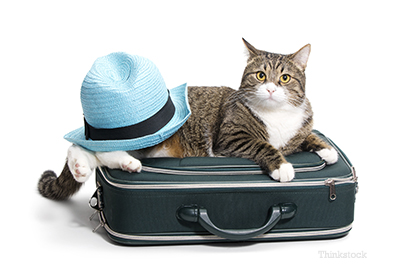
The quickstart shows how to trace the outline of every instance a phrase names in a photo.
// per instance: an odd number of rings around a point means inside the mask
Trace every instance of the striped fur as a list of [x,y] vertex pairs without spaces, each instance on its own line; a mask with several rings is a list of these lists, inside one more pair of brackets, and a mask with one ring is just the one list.
[[[313,113],[309,102],[305,95],[305,70],[311,46],[307,45],[294,54],[286,55],[269,53],[255,48],[244,40],[249,56],[239,90],[234,90],[227,87],[189,87],[188,96],[192,114],[185,124],[169,139],[158,145],[138,151],[129,152],[130,156],[135,158],[167,156],[174,157],[204,157],[223,156],[248,158],[255,162],[275,179],[283,182],[290,181],[294,176],[293,167],[286,161],[284,156],[302,150],[315,152],[331,164],[336,161],[337,155],[335,151],[311,132],[313,127]],[[79,190],[81,183],[75,181],[66,163],[63,171],[57,179],[55,172],[50,171],[44,172],[38,184],[39,192],[44,196],[56,200],[66,199]],[[127,165],[117,159],[112,162],[113,166],[123,166]],[[74,171],[81,176],[88,178],[93,170],[84,174]],[[86,157],[95,157],[93,153],[87,153]],[[75,158],[71,166],[76,166],[77,162]],[[107,162],[97,161],[107,166]],[[125,154],[124,159],[130,161]]]
[[40,194],[47,198],[54,200],[63,200],[67,199],[74,194],[79,190],[82,184],[78,182],[74,179],[72,174],[70,171],[67,163],[65,163],[63,170],[59,177],[52,171],[45,171],[42,175],[39,181],[38,186],[38,190]]
[[[244,72],[239,90],[233,93],[225,106],[223,118],[215,147],[216,154],[225,156],[244,157],[254,161],[270,174],[287,164],[284,156],[301,150],[316,151],[331,147],[311,133],[313,126],[313,114],[310,103],[305,95],[305,70],[310,50],[309,44],[293,54],[285,55],[269,53],[255,48],[244,40],[249,52],[248,62]],[[281,81],[283,75],[290,75],[290,80],[286,83]],[[290,181],[294,176],[294,171],[288,170],[292,173],[284,181]],[[275,179],[282,181],[279,173]],[[296,122],[299,126],[293,126],[291,121]]]

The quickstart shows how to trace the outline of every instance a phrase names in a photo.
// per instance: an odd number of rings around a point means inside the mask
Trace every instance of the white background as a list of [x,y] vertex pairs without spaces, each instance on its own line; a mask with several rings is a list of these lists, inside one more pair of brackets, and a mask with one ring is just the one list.
[[[247,266],[251,265],[266,266],[272,263],[305,263],[311,267],[333,263],[345,265],[384,261],[389,265],[399,261],[397,253],[399,234],[398,227],[399,155],[399,67],[398,4],[394,1],[217,1],[142,1],[114,1],[3,1],[0,5],[0,33],[1,139],[2,143],[0,212],[2,250],[0,260],[14,266],[21,263],[45,266],[105,266],[165,264],[216,265]],[[94,190],[94,176],[88,181],[80,192],[67,202],[56,202],[41,198],[36,189],[38,179],[43,171],[50,169],[61,172],[69,143],[62,138],[64,134],[82,125],[82,111],[79,97],[81,83],[96,58],[119,50],[148,57],[158,65],[169,89],[186,82],[190,85],[239,86],[245,61],[242,37],[259,49],[280,53],[293,53],[309,42],[312,48],[307,70],[307,93],[315,111],[315,127],[333,139],[346,153],[358,171],[360,190],[357,196],[354,226],[348,236],[342,239],[321,241],[260,243],[241,245],[206,245],[139,247],[125,247],[110,243],[102,230],[95,234],[90,231],[97,224],[87,221],[92,212],[86,203]],[[367,259],[321,259],[321,252],[365,253]]]

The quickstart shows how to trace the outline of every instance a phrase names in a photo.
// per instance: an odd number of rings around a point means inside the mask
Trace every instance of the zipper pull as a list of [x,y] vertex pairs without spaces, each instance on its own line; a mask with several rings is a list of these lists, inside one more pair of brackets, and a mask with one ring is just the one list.
[[100,222],[92,231],[94,234],[100,227],[104,227],[105,224],[101,216],[102,208],[103,210],[103,205],[101,201],[102,199],[102,192],[100,184],[98,184],[98,186],[96,189],[96,190],[92,196],[89,201],[89,206],[96,211],[90,216],[89,220],[92,221],[96,215],[98,215]]
[[99,210],[95,210],[95,211],[89,218],[90,221],[92,221],[96,215],[100,212]]
[[93,229],[92,232],[95,233],[100,227],[104,227],[104,223],[101,221],[98,226]]
[[328,186],[329,186],[330,190],[329,197],[330,200],[333,201],[336,199],[335,182],[333,179],[328,179],[325,181],[325,185]]

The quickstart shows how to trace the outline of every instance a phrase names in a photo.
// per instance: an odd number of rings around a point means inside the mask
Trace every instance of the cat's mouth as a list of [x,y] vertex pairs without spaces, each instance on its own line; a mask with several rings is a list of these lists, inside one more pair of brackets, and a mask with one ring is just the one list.
[[265,96],[265,99],[266,103],[276,104],[284,102],[285,98],[280,95],[273,93],[275,94],[269,94]]
[[283,98],[282,94],[276,86],[269,84],[265,85],[263,85],[259,87],[257,91],[258,93],[258,97],[259,97],[268,103],[268,102],[275,103],[279,103],[283,101],[284,100],[284,96]]

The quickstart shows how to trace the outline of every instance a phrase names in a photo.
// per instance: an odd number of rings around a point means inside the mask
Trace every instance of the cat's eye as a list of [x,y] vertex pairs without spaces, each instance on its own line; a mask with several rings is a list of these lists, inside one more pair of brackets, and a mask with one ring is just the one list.
[[259,81],[263,81],[267,78],[266,77],[265,73],[260,71],[261,72],[257,72],[256,76]]
[[286,74],[285,74],[280,77],[280,81],[283,83],[288,83],[290,81],[291,77],[290,75]]

